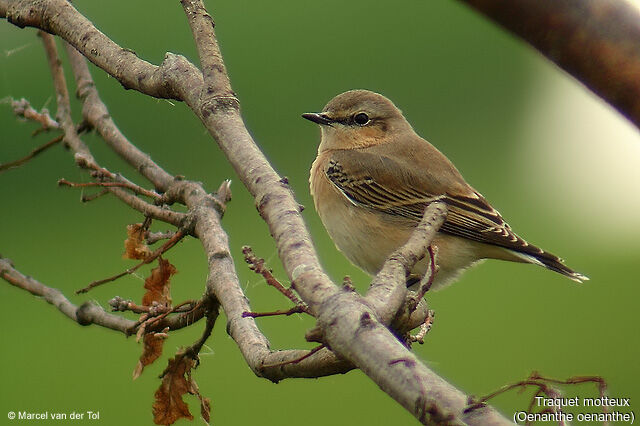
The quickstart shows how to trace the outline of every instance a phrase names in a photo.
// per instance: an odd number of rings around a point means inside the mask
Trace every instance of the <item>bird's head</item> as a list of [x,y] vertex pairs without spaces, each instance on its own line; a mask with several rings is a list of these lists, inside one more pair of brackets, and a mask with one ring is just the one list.
[[306,113],[301,116],[320,125],[322,133],[322,138],[319,151],[338,149],[349,149],[366,147],[392,141],[394,137],[413,130],[398,108],[387,98],[379,94],[366,90],[352,90],[338,95],[331,100],[320,113]]

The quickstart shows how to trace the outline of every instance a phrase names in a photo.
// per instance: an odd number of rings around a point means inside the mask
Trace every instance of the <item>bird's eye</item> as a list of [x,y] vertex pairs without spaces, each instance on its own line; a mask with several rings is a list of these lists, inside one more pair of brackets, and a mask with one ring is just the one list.
[[370,121],[369,117],[366,113],[362,112],[355,114],[353,117],[354,122],[359,125],[362,126],[366,125]]

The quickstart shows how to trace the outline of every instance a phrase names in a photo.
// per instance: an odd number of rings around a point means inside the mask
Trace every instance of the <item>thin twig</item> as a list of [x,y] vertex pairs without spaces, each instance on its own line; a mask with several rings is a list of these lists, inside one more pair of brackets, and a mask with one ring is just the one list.
[[150,245],[162,240],[168,239],[172,238],[175,234],[175,231],[168,231],[164,232],[147,232],[146,237],[146,242]]
[[[105,178],[127,182],[127,180],[98,165],[87,146],[79,137],[71,116],[69,96],[65,78],[53,36],[40,30],[39,35],[42,39],[54,83],[58,107],[57,116],[64,132],[64,141],[73,150],[76,163],[81,168],[93,170],[92,176],[100,180]],[[107,188],[127,204],[149,216],[153,216],[174,224],[179,224],[185,214],[164,210],[156,206],[149,205],[119,188]]]
[[[95,160],[86,144],[81,140],[71,117],[69,96],[64,73],[53,36],[40,30],[39,35],[42,39],[54,84],[58,106],[57,116],[64,132],[64,142],[73,150],[76,163],[79,167],[95,171],[92,176],[99,179],[110,178],[108,179],[126,181],[125,179],[99,166]],[[161,218],[169,223],[180,224],[185,214],[165,210],[142,201],[119,188],[107,188],[131,207],[142,212],[146,215]]]
[[159,315],[168,312],[172,313],[193,311],[197,306],[199,302],[195,301],[187,301],[173,308],[162,304],[156,303],[149,306],[139,305],[130,300],[126,300],[118,296],[116,296],[108,301],[113,311],[129,311],[140,314],[143,313],[148,313],[152,315]]
[[[592,383],[596,384],[599,392],[600,397],[604,397],[606,393],[607,385],[606,381],[602,377],[598,376],[577,376],[571,377],[565,380],[556,379],[542,376],[537,372],[532,372],[530,378],[547,382],[559,384],[564,385],[570,385],[588,383]],[[603,404],[602,409],[604,413],[608,413],[608,407]]]
[[62,186],[77,187],[101,187],[105,188],[114,187],[118,187],[128,189],[139,195],[144,195],[154,199],[158,199],[162,196],[152,191],[148,190],[130,182],[96,182],[78,183],[69,181],[63,178],[63,179],[58,180],[58,185]]
[[409,340],[411,342],[417,342],[420,344],[424,344],[424,339],[426,335],[430,330],[433,324],[435,316],[435,312],[432,310],[428,310],[427,316],[424,322],[420,325],[420,329],[416,335],[410,335]]
[[93,194],[82,194],[81,199],[82,202],[90,202],[104,195],[109,194],[109,190],[105,189],[103,190]]
[[64,142],[74,151],[75,155],[76,163],[80,165],[95,165],[95,161],[87,146],[79,137],[71,115],[70,101],[69,94],[64,73],[53,36],[43,31],[39,31],[38,34],[41,38],[53,80],[57,103],[57,110],[56,117],[60,125],[64,132]]
[[15,115],[41,124],[41,127],[35,131],[33,136],[40,132],[52,129],[59,129],[61,126],[57,121],[50,117],[49,112],[45,107],[39,112],[30,105],[29,101],[24,98],[17,100],[11,99],[11,106]]
[[14,161],[2,164],[0,164],[0,172],[19,166],[27,162],[42,152],[51,147],[57,144],[63,140],[64,135],[60,135],[48,142],[32,150],[29,154],[24,157]]
[[159,248],[152,253],[140,263],[120,273],[104,279],[94,281],[84,288],[80,289],[75,292],[77,294],[85,293],[93,288],[106,283],[114,281],[124,276],[131,274],[144,265],[148,264],[167,251],[187,235],[180,230],[175,233],[175,235]]
[[42,297],[46,301],[54,306],[70,319],[83,325],[96,324],[123,332],[134,323],[132,321],[106,312],[96,305],[84,305],[79,308],[68,300],[59,290],[47,286],[38,281],[19,272],[8,259],[0,258],[0,278],[17,287],[27,291],[34,295]]
[[302,309],[302,311],[312,316],[312,313],[304,302],[289,288],[284,287],[273,275],[271,271],[266,267],[264,259],[258,258],[249,246],[244,246],[242,249],[245,261],[249,266],[250,269],[263,276],[267,284],[273,287],[294,303],[298,309]]
[[189,312],[195,311],[203,302],[199,301],[193,306],[194,301],[185,301],[173,307],[168,307],[169,309],[159,311],[151,310],[147,313],[144,313],[132,327],[129,331],[131,332],[137,328],[136,336],[136,340],[140,341],[149,327],[162,321],[169,315],[176,312],[180,312],[185,306],[189,306],[191,308]]
[[[467,413],[484,406],[486,402],[495,397],[516,388],[525,388],[529,386],[534,386],[538,388],[534,397],[543,394],[551,396],[557,395],[558,391],[551,387],[549,383],[564,385],[574,385],[586,383],[596,383],[601,396],[604,396],[606,388],[606,382],[602,377],[596,376],[581,376],[571,377],[565,380],[559,379],[548,378],[541,376],[535,371],[527,379],[514,383],[505,385],[491,393],[481,398],[469,398],[469,404],[463,411]],[[603,406],[603,412],[607,412],[607,407]],[[532,407],[531,403],[528,407]]]
[[106,106],[101,100],[88,67],[87,60],[76,48],[65,42],[65,46],[77,87],[77,93],[83,104],[83,118],[91,124],[102,137],[107,145],[121,158],[127,162],[152,183],[157,190],[165,192],[176,179],[153,161],[149,155],[143,152],[127,139],[114,122]]
[[243,312],[242,317],[246,318],[247,317],[256,318],[263,317],[276,316],[280,315],[289,316],[293,314],[302,313],[308,313],[308,308],[304,305],[298,305],[286,310],[279,310],[268,312]]
[[[78,307],[72,303],[57,289],[47,286],[33,278],[25,275],[18,271],[8,259],[0,257],[0,278],[13,285],[43,299],[54,306],[68,318],[84,326],[94,324],[121,332],[128,335],[137,322],[107,312],[99,306],[91,302],[87,302]],[[175,330],[191,325],[201,319],[205,312],[200,305],[196,305],[192,310],[164,319],[151,329],[160,331],[166,327]]]
[[201,337],[192,345],[186,349],[185,353],[197,360],[197,357],[201,349],[206,342],[210,336],[212,332],[217,318],[219,314],[219,310],[220,304],[216,299],[212,299],[205,303],[206,307],[206,315],[207,319],[205,328]]
[[317,352],[326,347],[324,344],[322,344],[310,350],[305,354],[298,358],[277,363],[267,365],[263,365],[263,368],[269,368],[280,367],[286,365],[299,363],[315,354]]
[[568,385],[573,384],[593,383],[597,384],[599,392],[601,397],[605,396],[607,385],[606,381],[602,377],[598,376],[574,376],[564,380],[560,379],[551,378],[542,376],[537,372],[532,372],[530,379],[541,380],[552,383]]

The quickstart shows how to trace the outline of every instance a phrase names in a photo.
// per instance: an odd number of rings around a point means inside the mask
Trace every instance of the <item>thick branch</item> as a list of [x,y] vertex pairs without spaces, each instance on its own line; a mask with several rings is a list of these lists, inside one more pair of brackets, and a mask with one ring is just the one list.
[[[189,24],[196,39],[201,63],[207,79],[223,79],[226,83],[200,81],[197,87],[178,87],[179,95],[199,117],[209,132],[218,143],[242,181],[254,197],[258,210],[268,225],[277,245],[280,258],[292,282],[313,313],[321,303],[329,296],[336,293],[337,289],[322,269],[308,232],[299,212],[299,205],[295,200],[286,182],[282,180],[271,166],[257,146],[245,126],[239,112],[239,103],[231,90],[213,29],[213,22],[208,15],[202,2],[197,0],[183,0],[182,4],[186,11]],[[219,93],[211,92],[204,87],[219,89]]]
[[89,60],[112,75],[127,89],[135,89],[158,98],[174,98],[173,94],[164,83],[163,70],[143,60],[139,59],[133,51],[119,46],[97,29],[66,0],[56,0],[38,1],[22,0],[16,1],[0,0],[0,16],[19,27],[33,26],[53,34],[57,34],[81,50]]
[[222,97],[229,97],[229,102],[238,103],[232,90],[224,62],[213,31],[215,25],[213,19],[206,10],[203,3],[199,1],[185,0],[180,0],[189,21],[195,43],[198,50],[204,83],[202,95],[203,100],[212,95],[219,99]]
[[615,0],[557,0],[551,1],[529,0],[460,0],[476,9],[526,41],[613,106],[637,126],[640,127],[640,54],[640,12],[627,1]]

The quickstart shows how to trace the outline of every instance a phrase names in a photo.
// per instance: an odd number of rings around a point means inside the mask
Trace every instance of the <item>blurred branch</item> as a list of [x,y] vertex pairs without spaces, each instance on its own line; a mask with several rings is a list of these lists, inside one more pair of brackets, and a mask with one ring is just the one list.
[[37,130],[37,132],[46,131],[52,129],[60,129],[60,124],[51,118],[48,111],[45,107],[39,112],[32,107],[26,99],[23,98],[19,100],[11,99],[11,106],[16,115],[25,119],[37,122],[41,124],[41,128]]
[[529,0],[459,0],[469,5],[527,42],[610,104],[640,128],[640,52],[640,11],[625,0],[557,0],[551,1]]
[[57,144],[63,140],[63,135],[61,135],[56,137],[50,141],[34,149],[27,155],[17,160],[5,163],[0,164],[0,172],[13,168],[18,167],[27,162],[42,152],[53,146]]

